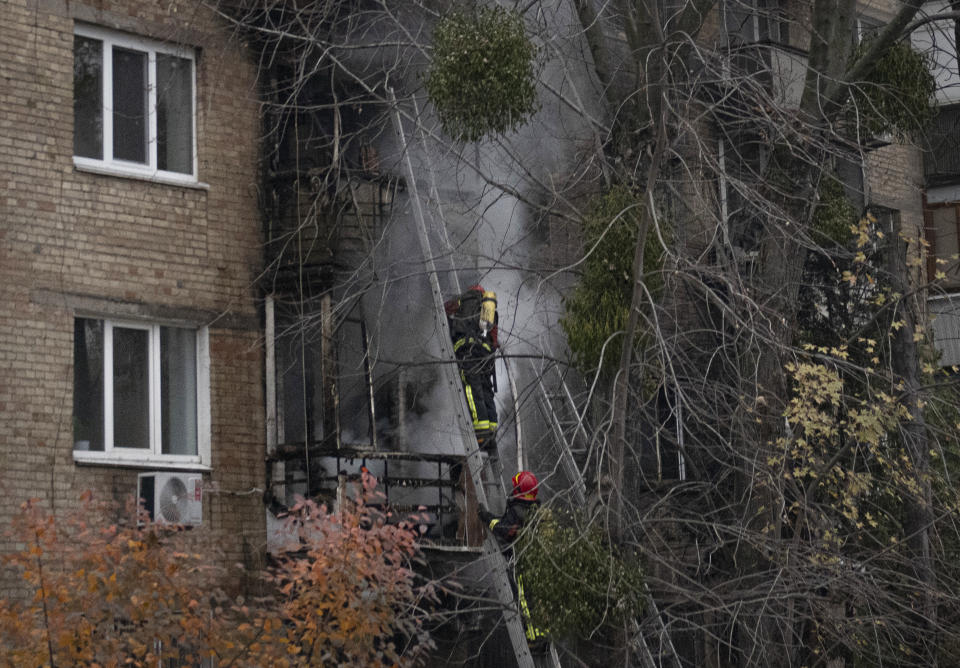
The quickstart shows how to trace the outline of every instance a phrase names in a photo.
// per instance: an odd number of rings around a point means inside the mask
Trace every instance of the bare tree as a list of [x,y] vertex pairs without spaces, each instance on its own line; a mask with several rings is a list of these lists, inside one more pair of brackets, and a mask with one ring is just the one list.
[[[438,388],[434,366],[447,363],[424,263],[429,259],[445,292],[479,280],[498,286],[507,370],[520,381],[504,425],[521,424],[527,438],[501,438],[502,458],[516,457],[542,475],[556,505],[588,505],[618,553],[643,557],[651,593],[683,666],[952,665],[956,660],[956,606],[955,515],[948,386],[925,359],[924,282],[911,259],[922,257],[918,191],[913,212],[878,208],[862,166],[908,154],[932,91],[904,40],[923,19],[919,1],[900,2],[874,15],[870,33],[853,1],[533,2],[512,7],[535,47],[539,109],[472,143],[454,135],[427,93],[437,25],[478,8],[422,2],[240,0],[210,4],[257,46],[263,63],[266,211],[275,264],[266,280],[289,298],[289,336],[302,340],[331,318],[347,327],[357,309],[364,313],[363,350],[354,353],[356,377],[396,375],[422,396],[415,437],[406,421],[406,447],[450,453],[462,447],[448,426],[457,388]],[[582,300],[622,291],[589,356],[573,345],[573,366],[561,332],[596,324],[570,311],[571,300],[591,272],[624,265],[629,267],[616,289],[580,293]],[[613,631],[588,630],[567,648],[586,662],[628,661],[650,622]],[[368,414],[334,425],[343,412],[318,402],[322,434],[312,434],[310,400],[302,401],[304,442],[365,430],[376,440],[379,416]],[[547,423],[557,412],[547,396],[568,389],[574,423],[558,434]],[[415,217],[430,223],[432,257],[421,257],[408,225]],[[916,81],[890,81],[890,61],[913,67]],[[584,473],[594,502],[585,504],[572,492]],[[626,228],[630,247],[603,245]],[[600,215],[596,235],[579,225]],[[877,153],[878,134],[897,138]],[[341,365],[340,390],[354,382]],[[847,203],[823,222],[832,201]]]

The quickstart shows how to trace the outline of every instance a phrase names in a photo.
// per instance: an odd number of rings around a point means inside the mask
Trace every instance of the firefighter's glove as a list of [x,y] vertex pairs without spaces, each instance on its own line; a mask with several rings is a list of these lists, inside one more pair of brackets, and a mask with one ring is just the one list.
[[495,515],[484,508],[480,508],[478,511],[478,515],[480,519],[485,525],[489,525],[489,523],[493,520],[498,518]]

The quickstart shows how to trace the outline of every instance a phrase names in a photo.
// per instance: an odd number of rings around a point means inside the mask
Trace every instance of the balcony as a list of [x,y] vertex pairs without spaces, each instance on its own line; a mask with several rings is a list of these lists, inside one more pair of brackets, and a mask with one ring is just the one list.
[[[376,492],[382,496],[378,503],[391,512],[393,517],[401,519],[412,514],[425,518],[423,540],[424,546],[438,549],[456,547],[479,548],[484,538],[483,527],[476,516],[476,503],[463,456],[367,450],[358,448],[312,448],[310,496],[323,502],[332,508],[357,494],[363,469],[377,478]],[[268,468],[277,462],[299,460],[303,454],[301,448],[285,446],[268,458]],[[287,481],[274,480],[273,499],[283,496],[282,486],[299,482],[296,475],[304,472],[287,466]]]
[[271,288],[280,291],[301,285],[304,279],[322,289],[327,287],[335,270],[356,267],[372,248],[390,214],[396,193],[403,187],[402,180],[358,170],[331,181],[328,175],[310,170],[303,172],[278,172],[269,181],[269,190],[272,204],[267,223],[265,257],[266,265],[274,270],[269,276]]
[[924,176],[928,188],[960,184],[960,104],[941,106],[939,111],[927,132],[924,141]]
[[936,348],[941,355],[939,362],[940,366],[945,367],[960,365],[960,298],[956,295],[946,295],[930,298],[927,303],[929,312],[932,319],[932,332]]

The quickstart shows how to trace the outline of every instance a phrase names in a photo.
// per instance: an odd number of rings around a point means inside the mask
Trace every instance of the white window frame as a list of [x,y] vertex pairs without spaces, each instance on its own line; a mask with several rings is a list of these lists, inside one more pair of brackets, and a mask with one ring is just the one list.
[[[74,27],[74,35],[99,40],[102,45],[102,87],[101,91],[102,109],[102,159],[73,155],[74,166],[82,170],[120,176],[130,176],[175,184],[197,184],[197,80],[196,57],[194,49],[174,44],[169,44],[85,24],[77,23]],[[192,170],[190,174],[157,169],[156,57],[158,53],[173,55],[190,61],[192,86],[191,99],[191,156]],[[146,52],[148,57],[147,110],[147,164],[142,164],[113,158],[113,124],[112,120],[113,74],[112,52],[115,46]]]
[[870,33],[876,33],[885,26],[885,21],[865,14],[858,14],[855,21],[856,37],[856,44],[861,43],[866,35]]
[[[743,45],[754,44],[782,45],[782,38],[784,19],[779,16],[780,0],[766,0],[768,4],[776,3],[778,7],[760,7],[761,0],[744,0],[734,8],[726,7],[727,16],[724,20],[728,34],[736,35]],[[766,21],[766,37],[761,40],[761,21]]]
[[[189,328],[196,332],[196,377],[197,455],[162,454],[160,382],[160,329],[164,326],[186,328],[181,324],[122,320],[78,314],[74,317],[99,321],[103,323],[103,422],[104,451],[73,450],[74,461],[78,463],[105,464],[175,469],[209,470],[211,461],[210,372],[209,331],[207,327]],[[148,332],[149,417],[150,449],[113,447],[113,331],[114,327],[144,330]]]

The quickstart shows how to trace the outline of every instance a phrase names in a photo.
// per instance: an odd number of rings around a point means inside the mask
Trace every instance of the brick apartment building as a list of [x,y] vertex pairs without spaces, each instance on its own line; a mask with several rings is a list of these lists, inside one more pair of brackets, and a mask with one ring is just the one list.
[[140,471],[175,471],[202,476],[202,526],[214,535],[230,560],[254,564],[264,545],[264,509],[258,490],[264,483],[263,358],[255,282],[262,263],[257,191],[257,161],[260,132],[254,61],[234,40],[226,26],[194,4],[131,0],[76,2],[61,0],[15,0],[5,2],[0,41],[0,363],[0,525],[6,526],[21,501],[34,497],[61,507],[73,504],[84,489],[121,502],[136,492]]
[[[913,46],[928,53],[937,84],[936,99],[937,113],[923,141],[922,177],[924,184],[924,235],[928,245],[926,278],[938,284],[929,293],[927,303],[928,311],[934,318],[932,325],[934,338],[941,355],[940,362],[942,366],[960,365],[960,265],[957,254],[960,249],[960,155],[960,77],[958,70],[956,39],[953,22],[946,20],[939,20],[928,24],[912,35]],[[932,14],[947,11],[947,3],[935,1],[925,4],[926,13]]]
[[[265,249],[283,270],[287,250],[321,245],[304,233],[301,203],[324,197],[276,187],[276,229],[263,232],[261,194],[271,182],[259,169],[262,131],[257,56],[243,48],[231,26],[195,3],[154,0],[8,0],[0,27],[0,470],[0,526],[7,526],[20,501],[36,496],[53,505],[72,505],[84,489],[121,502],[136,492],[141,472],[176,472],[202,480],[201,531],[212,533],[230,561],[258,565],[268,538],[262,489],[281,502],[295,492],[314,493],[310,460],[300,461],[311,447],[377,446],[376,426],[386,413],[397,428],[413,401],[403,393],[415,384],[399,376],[375,380],[368,367],[366,319],[348,314],[337,336],[365,344],[354,355],[354,386],[341,382],[339,408],[334,406],[327,331],[312,350],[292,323],[305,313],[302,294],[305,257],[297,254],[268,290],[262,281]],[[863,164],[851,166],[851,185],[867,202],[898,213],[905,230],[923,226],[924,164],[917,149],[892,143],[868,153]],[[340,184],[356,207],[336,221],[344,225],[388,215],[395,199],[406,201],[398,177],[371,168],[367,144],[355,147],[357,167]],[[761,34],[759,24],[750,22],[741,36],[745,44],[762,43],[786,100],[799,92],[789,77],[803,71],[802,45],[788,35]],[[956,249],[957,191],[938,193],[937,208],[926,211],[928,234],[938,220],[936,254]],[[330,308],[329,258],[349,250],[324,247],[308,285],[316,289],[309,307],[327,324]],[[444,453],[432,453],[438,479],[449,479],[454,468]],[[358,399],[352,425],[338,421],[351,396]],[[299,298],[286,312],[279,297],[275,317],[272,290]],[[291,147],[317,145],[316,137],[286,137]],[[399,428],[383,448],[406,448]],[[876,20],[888,19],[893,6],[873,5]],[[298,166],[306,176],[321,172],[323,165]],[[275,341],[264,347],[265,331],[275,331]],[[0,578],[0,595],[12,585]],[[12,547],[0,537],[0,553]],[[340,434],[347,425],[355,438]]]

